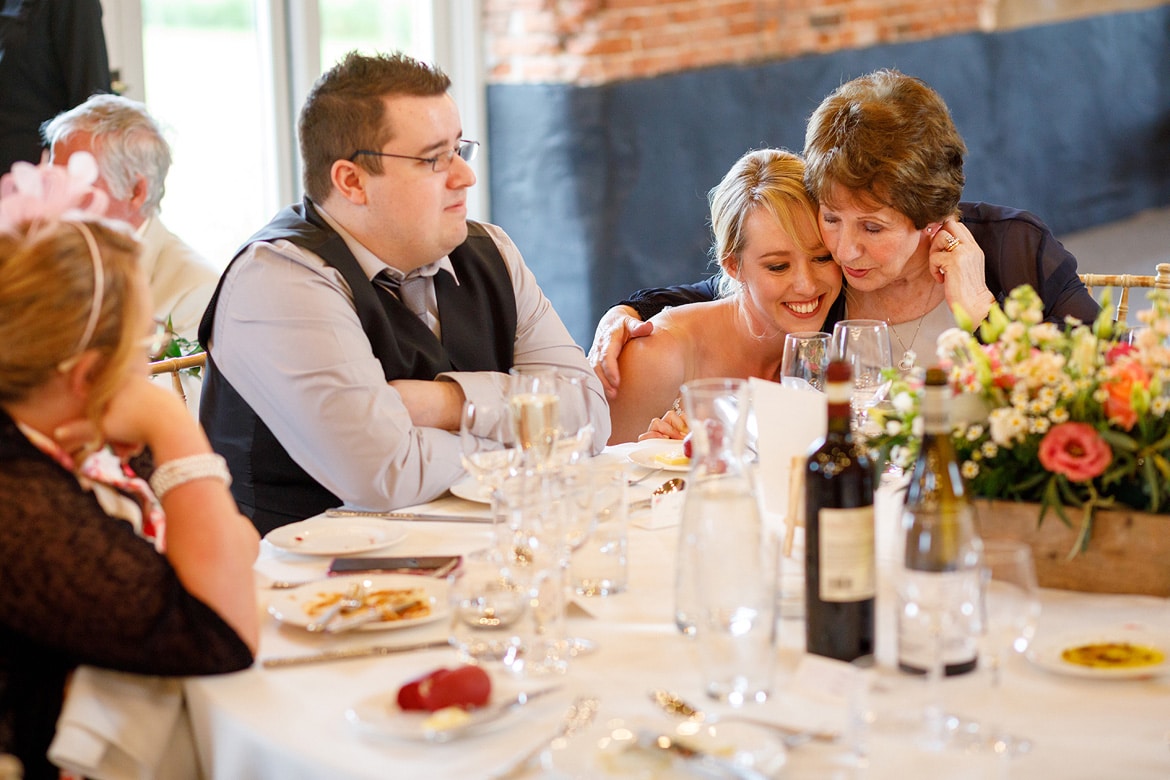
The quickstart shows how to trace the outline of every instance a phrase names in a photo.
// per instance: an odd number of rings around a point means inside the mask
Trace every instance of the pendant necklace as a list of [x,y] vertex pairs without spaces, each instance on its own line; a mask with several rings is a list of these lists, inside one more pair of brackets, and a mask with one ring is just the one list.
[[898,341],[900,347],[904,350],[902,357],[898,363],[899,369],[904,372],[910,371],[916,363],[917,355],[913,348],[915,342],[919,333],[923,322],[927,313],[931,310],[928,308],[919,319],[914,335],[911,340],[909,347],[905,345],[894,326],[890,324],[890,330]]
[[904,372],[910,371],[916,365],[917,354],[913,348],[925,318],[934,308],[932,304],[934,294],[933,290],[928,297],[925,309],[919,319],[913,336],[908,347],[903,341],[892,323],[889,328],[904,351],[898,365],[899,369]]

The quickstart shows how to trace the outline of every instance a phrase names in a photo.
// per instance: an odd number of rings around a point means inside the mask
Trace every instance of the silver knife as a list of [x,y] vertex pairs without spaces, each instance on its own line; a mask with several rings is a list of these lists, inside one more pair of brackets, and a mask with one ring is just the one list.
[[449,641],[442,639],[405,645],[389,646],[381,645],[324,651],[316,654],[267,658],[260,663],[266,668],[281,668],[323,662],[380,656],[449,646]]
[[326,510],[325,515],[329,517],[361,517],[380,518],[390,520],[436,521],[445,522],[463,522],[486,523],[491,522],[491,517],[486,515],[454,514],[424,513],[400,511],[378,511],[337,508]]

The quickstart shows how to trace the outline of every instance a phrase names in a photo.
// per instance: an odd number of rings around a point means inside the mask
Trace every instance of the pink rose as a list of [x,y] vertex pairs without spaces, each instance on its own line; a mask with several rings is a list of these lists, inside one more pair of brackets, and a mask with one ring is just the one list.
[[1052,427],[1039,444],[1039,458],[1042,465],[1049,471],[1063,475],[1074,482],[1088,481],[1102,474],[1111,461],[1112,453],[1109,446],[1091,425],[1075,422],[1067,422]]
[[1123,361],[1108,367],[1108,378],[1102,383],[1108,394],[1104,408],[1105,413],[1110,422],[1118,425],[1127,431],[1131,430],[1137,422],[1138,415],[1132,406],[1132,393],[1135,386],[1149,387],[1150,377],[1142,366],[1132,361]]

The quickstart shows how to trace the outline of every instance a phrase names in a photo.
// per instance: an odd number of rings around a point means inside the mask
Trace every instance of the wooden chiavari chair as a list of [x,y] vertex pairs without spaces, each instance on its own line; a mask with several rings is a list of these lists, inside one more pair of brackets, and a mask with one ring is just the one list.
[[1096,287],[1112,287],[1120,290],[1114,317],[1115,322],[1126,323],[1129,306],[1129,289],[1134,288],[1152,288],[1170,290],[1170,263],[1161,263],[1156,266],[1156,275],[1109,274],[1081,273],[1080,278],[1091,294]]
[[154,361],[149,364],[151,376],[170,373],[174,390],[186,404],[187,398],[182,385],[180,373],[182,370],[196,368],[205,368],[207,356],[205,351],[191,355]]

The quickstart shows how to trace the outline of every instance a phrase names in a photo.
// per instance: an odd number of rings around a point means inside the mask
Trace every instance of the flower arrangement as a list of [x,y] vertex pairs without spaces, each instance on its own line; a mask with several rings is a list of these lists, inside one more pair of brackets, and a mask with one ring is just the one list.
[[[1024,286],[1012,291],[1002,308],[995,306],[979,330],[982,343],[966,330],[955,328],[939,336],[938,356],[959,399],[980,401],[981,413],[957,419],[951,436],[968,486],[976,496],[1041,503],[1040,522],[1051,508],[1071,528],[1067,507],[1080,508],[1082,516],[1077,543],[1070,555],[1086,548],[1096,509],[1120,506],[1157,513],[1170,511],[1170,348],[1170,299],[1158,290],[1151,294],[1152,308],[1137,315],[1144,326],[1126,334],[1117,331],[1106,300],[1096,321],[1088,325],[1071,318],[1062,326],[1042,321],[1042,302],[1032,288]],[[868,441],[879,457],[904,467],[913,463],[922,431],[917,406],[917,376],[891,376],[890,405],[880,420],[881,430]]]

